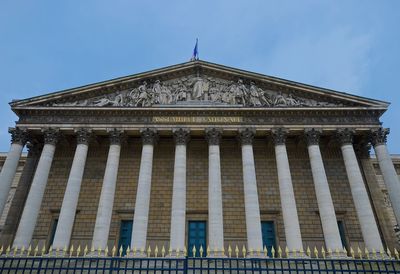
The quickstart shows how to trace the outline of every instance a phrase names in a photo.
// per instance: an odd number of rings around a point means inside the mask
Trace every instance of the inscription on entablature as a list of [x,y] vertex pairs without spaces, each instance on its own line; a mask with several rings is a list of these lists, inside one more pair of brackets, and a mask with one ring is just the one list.
[[228,117],[206,116],[195,116],[191,117],[183,116],[155,116],[153,117],[152,118],[152,122],[155,123],[202,123],[200,124],[209,123],[242,123],[243,121],[243,117]]

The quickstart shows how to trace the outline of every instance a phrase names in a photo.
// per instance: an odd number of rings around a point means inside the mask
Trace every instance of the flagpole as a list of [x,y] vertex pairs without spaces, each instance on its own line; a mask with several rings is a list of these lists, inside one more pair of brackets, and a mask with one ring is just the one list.
[[198,42],[198,38],[196,38],[197,52],[197,60],[199,60],[199,51]]

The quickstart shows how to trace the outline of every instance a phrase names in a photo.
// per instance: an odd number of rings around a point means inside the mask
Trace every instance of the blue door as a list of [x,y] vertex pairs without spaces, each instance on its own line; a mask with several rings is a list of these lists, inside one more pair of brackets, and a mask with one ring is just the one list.
[[120,229],[120,233],[118,247],[118,251],[122,245],[123,251],[122,255],[126,255],[126,251],[127,247],[131,245],[132,227],[133,223],[132,220],[122,220],[121,222]]
[[349,248],[347,244],[345,233],[345,227],[343,221],[339,220],[338,222],[337,220],[338,226],[338,227],[340,235],[342,246],[346,248],[348,251],[349,249]]
[[[203,256],[205,256],[206,251],[207,247],[206,242],[207,244],[206,237],[206,222],[204,221],[189,221],[188,226],[188,255],[189,257],[200,256],[200,254],[199,250],[202,245],[204,252]],[[196,254],[193,254],[193,246],[197,247],[196,248]]]
[[268,256],[272,256],[271,251],[271,250],[273,246],[276,251],[276,239],[274,223],[273,221],[263,221],[262,224],[262,232],[263,246],[267,248],[268,252]]

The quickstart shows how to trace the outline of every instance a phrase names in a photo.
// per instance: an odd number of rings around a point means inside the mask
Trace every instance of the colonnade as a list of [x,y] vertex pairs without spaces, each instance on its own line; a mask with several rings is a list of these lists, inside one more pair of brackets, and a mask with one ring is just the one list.
[[[353,146],[353,138],[354,132],[350,129],[344,128],[336,131],[339,140],[351,192],[366,248],[370,250],[382,250],[383,246],[358,161]],[[311,167],[317,201],[326,248],[333,250],[343,250],[329,184],[326,174],[319,144],[321,131],[313,128],[304,130]],[[13,244],[14,248],[28,247],[32,239],[54,155],[59,134],[58,129],[44,129],[44,146],[33,179]],[[53,243],[53,249],[62,249],[70,244],[71,237],[91,134],[90,130],[80,129],[76,131],[77,144],[63,200]],[[275,148],[279,188],[286,241],[289,250],[303,250],[302,240],[286,145],[287,129],[277,128],[270,131]],[[253,149],[253,139],[256,131],[251,128],[245,128],[238,131],[238,138],[241,144],[247,244],[249,250],[263,250],[260,212]],[[141,130],[142,142],[142,151],[134,212],[131,247],[138,251],[146,249],[146,243],[151,189],[154,147],[159,136],[155,129],[146,128]],[[224,246],[220,151],[221,129],[215,128],[206,128],[205,135],[208,145],[209,164],[208,173],[208,222],[209,246],[214,250],[222,250]],[[92,242],[94,250],[104,250],[107,245],[111,221],[117,178],[122,140],[124,136],[123,131],[114,129],[108,132],[110,144],[97,213]],[[175,144],[175,152],[171,220],[170,246],[173,251],[183,250],[185,246],[186,202],[186,148],[190,138],[190,131],[185,128],[173,129]],[[386,137],[388,130],[380,128],[371,131],[371,137],[398,223],[400,219],[400,184],[386,146]],[[27,140],[27,132],[18,128],[11,131],[12,137],[11,147],[0,175],[0,212],[2,211],[10,188],[23,147]],[[214,252],[213,256],[220,255]]]

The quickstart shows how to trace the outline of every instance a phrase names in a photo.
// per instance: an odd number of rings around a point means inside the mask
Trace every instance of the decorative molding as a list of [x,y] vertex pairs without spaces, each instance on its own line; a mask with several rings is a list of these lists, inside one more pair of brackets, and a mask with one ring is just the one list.
[[185,145],[189,142],[190,138],[190,131],[189,129],[181,128],[176,128],[178,129],[173,129],[173,134],[176,146],[177,145]]
[[109,137],[110,143],[110,145],[119,145],[121,144],[124,132],[121,130],[115,128],[113,129],[108,130]]
[[218,128],[206,128],[205,131],[206,139],[209,145],[219,145],[222,135],[223,130]]
[[83,144],[88,145],[91,138],[92,133],[91,130],[86,129],[84,128],[80,128],[75,131],[76,134],[77,144]]
[[238,137],[242,145],[251,145],[253,141],[256,131],[254,128],[244,128],[246,129],[241,129],[240,128]]
[[47,128],[42,130],[44,134],[44,143],[46,144],[50,144],[55,146],[57,143],[60,136],[60,133],[58,129],[52,128]]
[[11,134],[11,143],[14,144],[19,144],[23,146],[24,146],[28,139],[28,134],[26,130],[25,129],[15,128],[9,128],[8,132]]
[[338,140],[341,145],[351,145],[353,144],[353,140],[354,130],[347,128],[337,129],[337,136]]
[[146,128],[139,131],[141,132],[142,140],[143,145],[149,144],[154,146],[158,139],[158,134],[156,129]]
[[390,129],[388,128],[379,128],[377,129],[371,130],[370,139],[373,146],[380,145],[386,145],[387,140],[387,136],[390,132]]
[[313,128],[309,129],[305,129],[304,133],[305,135],[305,139],[308,146],[315,145],[319,145],[320,137],[322,130]]
[[276,128],[272,129],[272,139],[274,144],[277,145],[285,145],[287,135],[289,132],[289,130],[284,128]]

